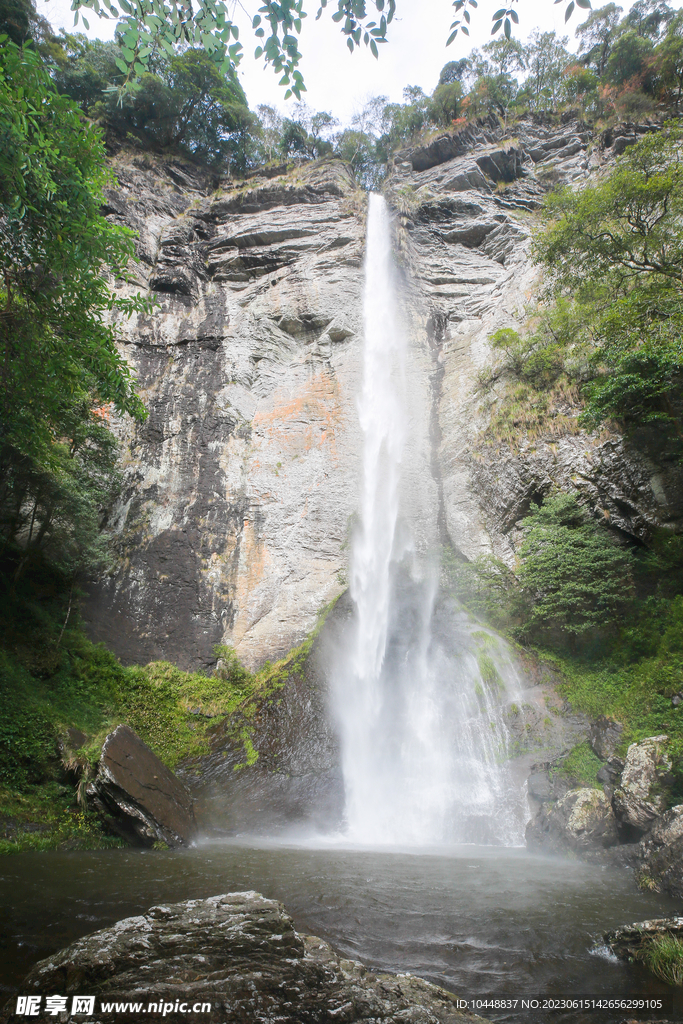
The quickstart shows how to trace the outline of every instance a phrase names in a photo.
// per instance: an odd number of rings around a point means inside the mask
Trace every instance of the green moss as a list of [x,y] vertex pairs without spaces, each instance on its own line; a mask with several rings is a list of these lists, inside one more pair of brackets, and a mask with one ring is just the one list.
[[484,684],[490,688],[501,692],[505,690],[505,685],[491,657],[484,651],[477,652],[477,661],[481,677]]
[[566,757],[557,773],[568,778],[576,785],[599,788],[596,776],[602,763],[594,753],[588,742],[584,742],[574,747]]

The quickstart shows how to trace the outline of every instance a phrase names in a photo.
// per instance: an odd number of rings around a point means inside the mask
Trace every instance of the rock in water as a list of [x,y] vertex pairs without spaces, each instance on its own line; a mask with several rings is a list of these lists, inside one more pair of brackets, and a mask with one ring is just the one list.
[[664,813],[638,846],[638,871],[641,887],[654,888],[678,899],[683,898],[683,805],[677,805]]
[[526,838],[528,847],[559,853],[598,850],[615,845],[618,840],[616,819],[609,802],[602,791],[586,787],[570,790],[548,810],[544,805],[536,817],[527,825]]
[[[396,1024],[447,1024],[485,1022],[479,1017],[458,1011],[455,996],[423,980],[408,976],[373,975],[358,963],[340,958],[324,940],[298,934],[283,906],[254,892],[241,892],[151,908],[146,914],[120,921],[116,925],[80,939],[62,951],[36,964],[21,986],[22,994],[89,994],[96,997],[97,1021],[116,1017],[102,1006],[113,1000],[142,1003],[142,1012],[163,1014],[165,1021],[188,1023],[188,1007],[207,1002],[211,1009],[196,1016],[204,1024],[317,1024],[328,1021],[369,1021]],[[8,1022],[14,1010],[14,999],[0,1019]],[[157,1011],[147,1009],[150,1003],[157,1004]]]
[[142,740],[127,725],[120,725],[106,737],[102,750],[96,778],[87,788],[88,796],[109,827],[124,838],[138,845],[151,846],[156,842],[163,842],[171,847],[186,846],[193,842],[197,832],[192,799],[187,789]]

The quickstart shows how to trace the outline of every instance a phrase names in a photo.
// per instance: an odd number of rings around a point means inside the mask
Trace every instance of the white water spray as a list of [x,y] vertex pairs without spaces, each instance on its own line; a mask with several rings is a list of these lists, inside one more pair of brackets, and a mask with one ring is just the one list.
[[462,610],[438,598],[438,570],[413,553],[397,550],[402,460],[408,439],[405,401],[407,349],[398,321],[391,243],[391,222],[384,199],[374,193],[369,200],[365,272],[363,384],[358,407],[364,446],[361,520],[352,548],[351,593],[355,606],[353,634],[337,665],[334,694],[341,739],[346,802],[347,838],[367,844],[431,845],[456,842],[521,843],[524,817],[521,792],[513,785],[504,766],[508,737],[504,719],[505,707],[520,690],[512,664],[494,636],[470,626]]

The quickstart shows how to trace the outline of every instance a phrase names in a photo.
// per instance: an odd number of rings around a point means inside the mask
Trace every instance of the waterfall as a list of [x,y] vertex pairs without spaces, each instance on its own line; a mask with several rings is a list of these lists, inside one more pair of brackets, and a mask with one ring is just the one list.
[[354,605],[353,626],[345,648],[338,656],[333,685],[334,709],[341,739],[347,839],[363,843],[422,846],[463,842],[521,844],[525,814],[522,795],[504,766],[509,740],[505,717],[520,689],[512,661],[496,637],[470,622],[464,610],[439,594],[439,568],[400,531],[402,463],[409,438],[406,401],[408,349],[399,319],[393,266],[391,218],[384,199],[372,193],[369,200],[363,309],[364,331],[363,376],[358,408],[363,444],[360,520],[352,544],[350,591]]

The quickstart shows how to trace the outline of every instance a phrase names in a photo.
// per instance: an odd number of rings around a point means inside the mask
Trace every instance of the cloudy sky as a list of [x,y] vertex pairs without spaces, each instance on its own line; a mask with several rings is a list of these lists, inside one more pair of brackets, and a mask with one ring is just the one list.
[[[448,61],[465,56],[473,46],[480,46],[490,39],[491,15],[500,5],[500,0],[479,0],[479,7],[473,14],[470,38],[459,35],[447,50],[445,44],[453,14],[450,0],[397,0],[398,16],[389,28],[387,45],[381,47],[378,61],[363,46],[351,55],[336,24],[331,21],[331,13],[336,7],[332,0],[318,22],[314,21],[318,5],[317,0],[308,0],[309,17],[304,22],[300,46],[304,56],[301,66],[307,88],[305,100],[313,109],[329,111],[344,124],[369,95],[384,95],[394,102],[401,100],[404,85],[420,85],[428,94],[436,86],[441,67]],[[290,105],[283,102],[283,90],[277,83],[279,78],[252,57],[256,44],[251,31],[251,16],[260,6],[259,0],[231,0],[229,5],[240,28],[240,38],[245,50],[239,73],[251,107],[267,102],[285,111]],[[518,6],[520,21],[516,34],[524,40],[534,28],[557,31],[559,35],[568,35],[570,50],[576,47],[575,26],[585,19],[586,14],[577,8],[567,26],[564,22],[565,3],[553,4],[552,0],[521,0]],[[73,18],[69,0],[37,0],[38,10],[57,28],[72,30]],[[99,21],[94,13],[87,11],[91,37],[112,38],[115,22]],[[634,0],[626,0],[621,5],[626,12]],[[672,7],[681,8],[683,0],[670,1]]]

